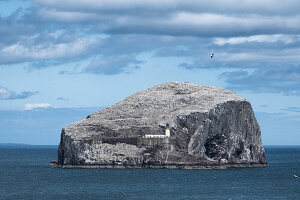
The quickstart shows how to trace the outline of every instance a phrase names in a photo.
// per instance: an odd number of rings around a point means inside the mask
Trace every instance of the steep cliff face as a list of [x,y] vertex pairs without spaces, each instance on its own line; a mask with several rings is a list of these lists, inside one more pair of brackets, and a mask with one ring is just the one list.
[[[228,90],[206,86],[200,86],[184,82],[168,82],[131,95],[114,105],[91,114],[87,118],[72,124],[63,129],[61,135],[61,140],[58,151],[58,166],[97,166],[130,166],[135,167],[158,166],[216,166],[229,165],[248,166],[253,165],[257,166],[267,164],[264,149],[261,143],[261,133],[260,128],[256,120],[250,103],[245,99]],[[171,138],[156,139],[159,143],[153,146],[154,139],[141,139],[146,135],[163,135],[167,124],[170,126]],[[151,143],[145,144],[143,140],[149,140]]]

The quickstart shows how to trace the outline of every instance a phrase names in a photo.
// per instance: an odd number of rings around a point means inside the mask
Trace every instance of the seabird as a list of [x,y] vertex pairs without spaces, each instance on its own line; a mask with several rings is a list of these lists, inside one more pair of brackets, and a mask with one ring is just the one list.
[[298,176],[296,175],[292,175],[296,178],[298,178]]
[[212,53],[210,57],[212,59],[214,57],[214,53]]

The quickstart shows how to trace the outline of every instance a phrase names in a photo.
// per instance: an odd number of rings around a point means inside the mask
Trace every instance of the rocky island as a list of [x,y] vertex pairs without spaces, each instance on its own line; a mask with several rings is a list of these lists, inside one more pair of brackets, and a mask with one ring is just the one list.
[[86,168],[216,168],[239,167],[259,167],[266,166],[267,162],[264,149],[261,142],[261,131],[249,101],[228,90],[210,86],[200,86],[185,82],[168,82],[150,88],[127,97],[114,105],[90,114],[84,119],[74,123],[62,129],[60,145],[58,149],[58,160],[51,162],[51,166]]

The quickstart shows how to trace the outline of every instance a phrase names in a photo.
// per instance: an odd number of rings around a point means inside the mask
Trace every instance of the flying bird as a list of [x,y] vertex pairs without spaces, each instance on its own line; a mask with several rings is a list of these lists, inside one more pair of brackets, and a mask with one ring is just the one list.
[[212,53],[210,57],[212,59],[214,57],[214,53]]

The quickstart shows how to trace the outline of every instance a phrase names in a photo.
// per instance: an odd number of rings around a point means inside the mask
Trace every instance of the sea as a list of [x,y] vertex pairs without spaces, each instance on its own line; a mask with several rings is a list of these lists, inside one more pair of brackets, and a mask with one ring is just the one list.
[[124,199],[137,200],[150,199],[165,200],[214,199],[218,200],[269,199],[300,200],[300,146],[265,146],[266,153],[269,166],[264,168],[237,168],[212,170],[156,169],[62,169],[49,166],[49,161],[57,159],[57,146],[24,146],[20,147],[0,147],[0,200],[36,200],[53,200],[58,199],[69,200],[95,200],[110,199],[115,200]]

